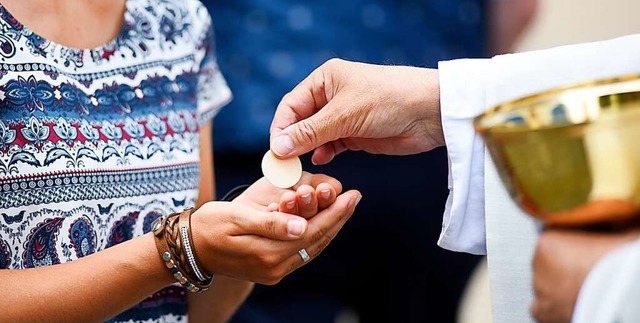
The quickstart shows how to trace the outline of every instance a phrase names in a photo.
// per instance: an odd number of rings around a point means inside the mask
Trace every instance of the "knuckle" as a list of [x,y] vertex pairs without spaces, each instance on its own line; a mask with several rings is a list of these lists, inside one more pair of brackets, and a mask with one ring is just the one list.
[[275,236],[277,232],[277,221],[275,217],[271,216],[265,220],[263,224],[266,234],[271,236]]
[[329,68],[335,67],[345,61],[339,58],[333,57],[335,58],[331,58],[324,63],[323,65],[327,66]]
[[312,143],[314,146],[317,142],[317,133],[314,125],[311,120],[307,120],[300,122],[299,127],[296,128],[295,135],[300,141],[305,142]]
[[331,242],[333,238],[334,237],[328,236],[324,236],[319,240],[317,245],[315,249],[311,252],[311,258],[315,258],[321,254],[328,246]]
[[263,257],[264,262],[268,267],[273,269],[278,267],[282,265],[282,263],[289,257],[285,253],[276,251],[272,249],[272,251],[268,252]]
[[330,136],[334,137],[339,134],[343,132],[346,124],[349,123],[344,121],[349,119],[344,119],[344,114],[340,113],[334,113],[330,114],[326,114],[323,118],[319,118],[317,121],[316,129],[325,129]]
[[227,217],[230,223],[232,223],[238,225],[241,223],[242,223],[241,218],[241,217],[237,212],[233,211],[232,211],[227,214]]
[[293,92],[288,92],[282,97],[281,102],[288,103],[286,102],[291,102],[294,96]]
[[[363,133],[363,129],[367,129],[371,124],[367,122],[367,118],[363,117],[368,115],[375,110],[375,105],[367,99],[362,99],[359,97],[367,95],[367,94],[356,95],[357,104],[353,104],[357,108],[351,109],[342,109],[336,114],[334,119],[335,124],[332,126],[341,126],[346,133],[353,135]],[[342,120],[348,120],[351,122],[347,123],[343,122]]]
[[333,238],[333,237],[327,235],[322,238],[319,243],[319,249],[316,255],[321,253],[331,242]]
[[283,276],[278,274],[276,271],[270,271],[265,278],[265,284],[268,285],[275,285],[279,283],[282,280]]
[[298,268],[298,265],[294,263],[290,263],[288,266],[286,274],[292,273],[294,271]]
[[275,266],[278,262],[277,258],[274,255],[270,254],[262,254],[257,256],[260,265],[267,268],[271,268]]
[[314,233],[312,234],[310,239],[311,239],[312,244],[314,244],[320,241],[327,235],[327,229],[323,227],[318,227]]

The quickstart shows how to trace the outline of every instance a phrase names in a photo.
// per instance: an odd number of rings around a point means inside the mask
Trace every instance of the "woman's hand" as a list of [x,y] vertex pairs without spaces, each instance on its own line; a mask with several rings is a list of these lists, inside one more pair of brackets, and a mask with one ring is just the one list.
[[271,126],[271,150],[280,157],[297,156],[315,149],[312,160],[315,164],[326,164],[338,154],[347,150],[362,150],[372,153],[394,155],[405,155],[419,153],[444,145],[444,137],[441,124],[439,101],[439,83],[437,70],[423,68],[373,65],[332,59],[318,68],[283,98],[278,107]]
[[[338,195],[334,202],[308,220],[296,215],[273,211],[268,206],[274,201],[279,201],[281,196],[286,190],[276,189],[264,180],[260,180],[232,202],[208,202],[192,214],[192,228],[195,250],[206,272],[264,284],[276,284],[286,275],[304,264],[298,250],[305,248],[312,258],[316,257],[332,240],[352,214],[361,197],[360,193],[354,190]],[[336,181],[328,177],[305,174],[305,178],[310,184],[323,183]],[[336,185],[337,191],[341,189],[340,185]]]
[[334,202],[336,198],[342,191],[342,186],[340,182],[334,178],[323,174],[311,174],[303,171],[303,175],[296,185],[290,189],[284,189],[275,187],[263,177],[252,185],[232,202],[246,205],[262,211],[278,211],[291,214],[299,215],[306,218],[310,218],[318,212],[326,208]]
[[283,193],[278,203],[272,203],[268,206],[268,210],[281,212],[299,215],[308,219],[315,215],[319,211],[323,210],[332,204],[336,200],[336,187],[324,182],[314,187],[306,184],[298,186],[294,193],[294,191],[288,191]]

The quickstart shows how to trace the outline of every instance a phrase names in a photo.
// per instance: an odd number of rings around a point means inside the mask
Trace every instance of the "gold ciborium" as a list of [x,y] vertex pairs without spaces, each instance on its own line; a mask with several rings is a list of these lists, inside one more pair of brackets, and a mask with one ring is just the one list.
[[474,120],[475,129],[483,136],[503,182],[512,197],[522,209],[549,225],[585,225],[623,221],[632,219],[640,214],[640,74],[621,77],[555,89],[502,104],[485,112]]

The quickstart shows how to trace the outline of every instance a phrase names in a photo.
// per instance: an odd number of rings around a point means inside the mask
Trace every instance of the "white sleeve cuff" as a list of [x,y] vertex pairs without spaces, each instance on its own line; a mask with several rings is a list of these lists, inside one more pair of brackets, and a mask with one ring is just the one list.
[[491,60],[487,59],[464,59],[460,60],[440,62],[439,67],[441,114],[442,124],[449,160],[449,187],[450,193],[447,200],[443,220],[443,228],[437,245],[450,250],[466,252],[474,254],[486,254],[484,210],[484,145],[482,139],[475,131],[472,122],[473,118],[485,110],[485,92],[486,76]]
[[521,97],[556,87],[584,82],[590,80],[607,78],[640,72],[640,34],[600,42],[580,44],[524,53],[503,55],[488,59],[466,59],[440,62],[439,67],[441,113],[442,125],[449,156],[449,195],[445,209],[442,232],[438,244],[443,248],[477,254],[486,254],[484,192],[484,145],[480,136],[475,133],[472,122],[474,118],[489,107]]

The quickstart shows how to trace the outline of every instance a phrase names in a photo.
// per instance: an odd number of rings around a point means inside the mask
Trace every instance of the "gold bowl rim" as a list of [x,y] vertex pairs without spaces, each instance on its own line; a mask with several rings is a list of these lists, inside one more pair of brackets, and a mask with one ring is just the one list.
[[[475,117],[473,121],[475,130],[480,133],[487,133],[493,128],[497,128],[498,124],[485,125],[485,121],[490,118],[500,114],[510,112],[517,109],[521,109],[525,106],[547,101],[550,104],[557,104],[562,103],[563,96],[570,92],[584,91],[593,88],[597,88],[608,85],[619,84],[626,84],[627,82],[638,81],[640,85],[640,72],[635,74],[630,74],[597,80],[593,80],[562,86],[555,87],[545,91],[525,96],[490,107],[481,114]],[[596,98],[601,96],[614,94],[623,92],[617,91],[613,91],[616,93],[598,93],[597,95],[591,94],[589,98]],[[640,86],[632,92],[640,92]]]

